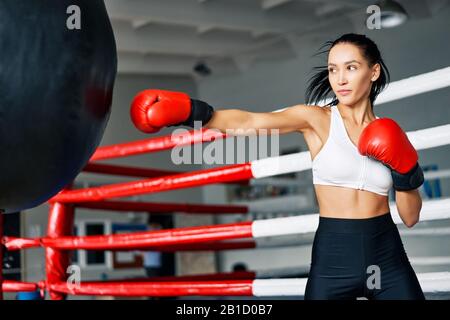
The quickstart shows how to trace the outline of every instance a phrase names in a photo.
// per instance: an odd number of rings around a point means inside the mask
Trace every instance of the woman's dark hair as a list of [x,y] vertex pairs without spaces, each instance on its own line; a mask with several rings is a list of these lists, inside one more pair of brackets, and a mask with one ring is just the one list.
[[[367,61],[370,67],[377,63],[380,63],[380,76],[372,85],[371,91],[369,96],[372,108],[375,100],[379,93],[386,87],[390,80],[390,74],[383,60],[376,44],[370,39],[364,35],[351,33],[343,35],[334,41],[328,41],[318,50],[322,50],[315,55],[326,53],[329,54],[330,50],[336,45],[340,43],[349,43],[358,47]],[[309,84],[306,91],[306,104],[316,104],[320,101],[325,100],[333,92],[328,77],[328,66],[313,67],[316,72],[309,80]],[[333,94],[331,102],[326,105],[328,106],[336,105],[339,102],[336,96]]]

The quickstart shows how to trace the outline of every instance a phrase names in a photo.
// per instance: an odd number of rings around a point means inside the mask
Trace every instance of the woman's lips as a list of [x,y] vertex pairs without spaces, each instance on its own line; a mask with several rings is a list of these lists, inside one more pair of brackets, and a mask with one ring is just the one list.
[[348,95],[351,91],[352,90],[339,90],[338,93],[343,96],[344,96]]

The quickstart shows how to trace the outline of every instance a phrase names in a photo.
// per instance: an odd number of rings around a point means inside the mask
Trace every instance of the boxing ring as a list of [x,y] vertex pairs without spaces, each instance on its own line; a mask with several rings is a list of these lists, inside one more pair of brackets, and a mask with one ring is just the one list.
[[[32,238],[12,237],[0,235],[5,249],[10,251],[41,247],[45,249],[46,269],[46,279],[38,282],[26,282],[5,280],[1,283],[0,292],[23,292],[40,290],[42,294],[47,291],[51,299],[63,299],[68,295],[99,296],[154,296],[241,296],[270,297],[303,296],[307,278],[288,276],[308,273],[309,266],[301,266],[283,274],[289,278],[277,278],[276,274],[265,275],[258,272],[238,272],[183,276],[127,279],[110,281],[82,281],[76,284],[68,283],[66,270],[70,264],[70,250],[148,250],[173,252],[188,251],[256,249],[265,247],[257,241],[270,237],[280,237],[288,235],[304,235],[315,231],[319,221],[318,212],[295,216],[204,226],[178,228],[153,231],[91,236],[74,236],[72,232],[77,208],[88,208],[94,210],[172,213],[177,212],[201,214],[246,214],[256,209],[250,205],[216,205],[123,201],[116,199],[126,197],[222,183],[234,183],[247,184],[254,180],[311,169],[310,152],[304,152],[257,160],[245,163],[189,172],[178,172],[104,164],[97,161],[149,153],[227,138],[224,134],[211,130],[198,130],[185,133],[108,146],[99,147],[83,171],[94,173],[137,177],[141,180],[77,189],[66,188],[49,201],[48,229],[45,236]],[[378,104],[392,101],[420,93],[450,86],[450,67],[394,82],[380,96]],[[450,145],[450,124],[440,126],[407,132],[408,137],[417,150]],[[450,272],[418,273],[419,281],[425,294],[450,294]],[[450,219],[450,197],[422,202],[421,221]],[[413,236],[433,235],[442,232],[448,234],[449,230],[424,229],[410,231]],[[426,180],[450,176],[449,169],[425,174]],[[311,244],[310,239],[306,238],[301,241],[279,241],[276,246]],[[395,204],[391,202],[390,207],[395,224],[402,223]]]

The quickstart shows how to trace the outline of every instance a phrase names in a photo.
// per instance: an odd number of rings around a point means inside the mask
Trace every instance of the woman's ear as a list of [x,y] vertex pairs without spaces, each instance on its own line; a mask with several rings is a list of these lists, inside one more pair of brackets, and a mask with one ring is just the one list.
[[372,72],[371,81],[374,82],[379,78],[380,74],[380,70],[381,68],[379,63],[376,63],[372,68]]

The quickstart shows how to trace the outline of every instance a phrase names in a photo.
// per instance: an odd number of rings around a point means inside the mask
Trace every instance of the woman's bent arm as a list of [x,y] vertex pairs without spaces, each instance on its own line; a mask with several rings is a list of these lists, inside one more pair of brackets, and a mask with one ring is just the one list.
[[401,218],[405,225],[409,228],[413,227],[419,220],[421,208],[422,208],[422,200],[418,189],[408,191],[396,191],[396,204],[398,212]]

